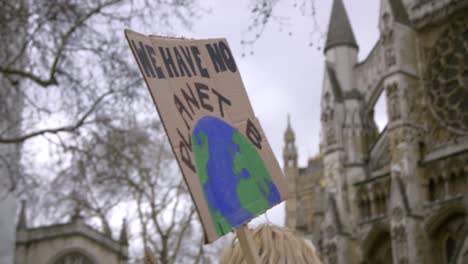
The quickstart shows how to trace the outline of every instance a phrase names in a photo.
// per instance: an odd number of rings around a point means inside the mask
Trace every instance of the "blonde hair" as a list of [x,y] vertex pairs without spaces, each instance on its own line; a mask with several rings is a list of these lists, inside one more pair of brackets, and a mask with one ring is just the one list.
[[[307,264],[321,264],[321,262],[312,243],[294,234],[292,230],[286,228],[267,225],[261,225],[253,230],[252,237],[258,251],[261,264],[284,264],[288,263]],[[231,245],[228,246],[224,249],[220,259],[220,264],[245,264],[242,251],[239,244],[234,237]]]

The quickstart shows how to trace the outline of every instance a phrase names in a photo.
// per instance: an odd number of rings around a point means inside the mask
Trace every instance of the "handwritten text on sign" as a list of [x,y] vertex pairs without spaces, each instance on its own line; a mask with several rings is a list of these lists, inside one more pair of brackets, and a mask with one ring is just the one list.
[[[165,79],[170,78],[200,76],[204,78],[210,79],[210,73],[204,65],[199,48],[196,46],[161,47],[154,48],[141,42],[136,42],[131,39],[131,45],[141,64],[143,72],[147,78]],[[185,87],[180,87],[181,98],[174,93],[173,101],[185,125],[185,129],[177,128],[177,132],[179,136],[179,154],[181,159],[189,169],[195,172],[195,166],[189,154],[192,152],[191,137],[191,129],[188,119],[192,124],[195,113],[202,108],[211,112],[218,110],[223,118],[226,108],[232,105],[231,100],[222,94],[213,87],[201,82],[195,82],[191,83],[187,82]],[[220,41],[216,43],[205,44],[205,48],[210,58],[216,73],[228,71],[233,73],[237,72],[237,67],[229,47],[224,42]],[[259,149],[261,149],[262,136],[251,120],[248,119],[245,133],[250,141]]]

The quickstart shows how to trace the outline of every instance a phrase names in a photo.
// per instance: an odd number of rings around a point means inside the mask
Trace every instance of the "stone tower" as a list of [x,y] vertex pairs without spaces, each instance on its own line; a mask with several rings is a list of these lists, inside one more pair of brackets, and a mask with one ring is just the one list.
[[[321,252],[325,263],[428,263],[432,264],[468,263],[468,229],[467,218],[468,178],[468,81],[468,21],[466,16],[468,1],[381,0],[378,25],[381,37],[364,61],[358,62],[358,45],[342,0],[334,0],[324,49],[325,67],[321,103],[321,155],[314,161],[323,165],[303,168],[285,166],[285,173],[296,195],[291,203],[295,209],[287,211],[288,227],[293,222],[297,229],[313,240]],[[374,117],[374,110],[380,97],[387,103],[387,125],[382,131],[378,131]],[[308,200],[312,200],[312,206],[302,207]],[[314,183],[312,189],[306,182]]]
[[327,239],[324,240],[324,247],[326,251],[335,252],[334,257],[340,263],[344,263],[348,259],[352,258],[356,251],[351,235],[358,220],[357,216],[352,212],[356,211],[354,200],[356,195],[350,184],[358,180],[363,176],[364,144],[364,124],[362,116],[362,94],[357,88],[353,70],[357,62],[358,46],[342,0],[335,0],[333,4],[325,47],[325,65],[326,69],[324,78],[325,82],[322,92],[322,133],[325,137],[323,160],[326,183],[326,202],[325,221],[328,225],[324,227]]
[[[297,150],[295,144],[295,135],[290,122],[290,117],[288,114],[287,128],[284,134],[284,139],[283,158],[284,162],[283,166],[287,180],[289,188],[289,193],[293,194],[296,193],[296,180],[298,172],[297,165]],[[296,212],[297,202],[294,196],[292,194],[292,198],[286,201],[286,209],[287,213],[286,222],[286,226],[293,229],[296,227]]]

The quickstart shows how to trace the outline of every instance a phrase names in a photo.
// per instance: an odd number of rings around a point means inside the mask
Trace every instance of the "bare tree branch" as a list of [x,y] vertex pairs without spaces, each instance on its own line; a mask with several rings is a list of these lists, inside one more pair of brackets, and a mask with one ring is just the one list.
[[0,137],[0,144],[14,144],[21,143],[29,139],[40,135],[49,134],[57,134],[62,132],[66,132],[71,133],[75,131],[87,123],[86,121],[88,118],[94,111],[103,100],[108,96],[114,93],[112,90],[105,93],[98,97],[89,110],[84,113],[74,124],[55,128],[49,128],[36,131],[23,135],[15,137],[8,138],[4,138]]
[[29,79],[41,86],[45,87],[58,84],[55,75],[57,71],[57,66],[59,62],[71,36],[89,19],[94,15],[99,13],[102,9],[117,3],[122,0],[114,0],[102,4],[93,9],[87,14],[76,22],[62,37],[51,66],[49,71],[48,78],[42,78],[38,76],[33,73],[13,68],[5,67],[0,66],[0,72],[6,75],[12,75],[21,77]]
[[171,264],[175,263],[177,257],[180,249],[181,248],[182,240],[183,242],[185,236],[184,235],[187,230],[189,227],[192,219],[196,211],[194,207],[192,205],[189,213],[187,217],[182,223],[183,224],[180,232],[176,240],[176,245],[173,253],[169,261]]

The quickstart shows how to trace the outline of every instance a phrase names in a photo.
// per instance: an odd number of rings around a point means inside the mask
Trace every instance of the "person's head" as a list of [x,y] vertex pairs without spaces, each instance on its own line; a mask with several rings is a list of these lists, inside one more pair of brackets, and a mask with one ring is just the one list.
[[[321,264],[315,249],[313,245],[308,241],[294,234],[292,230],[285,228],[268,225],[262,225],[252,230],[252,236],[262,264],[270,263],[277,264],[295,263],[296,264]],[[232,244],[227,246],[223,251],[220,261],[221,264],[245,264],[241,247],[238,242],[233,241]]]

